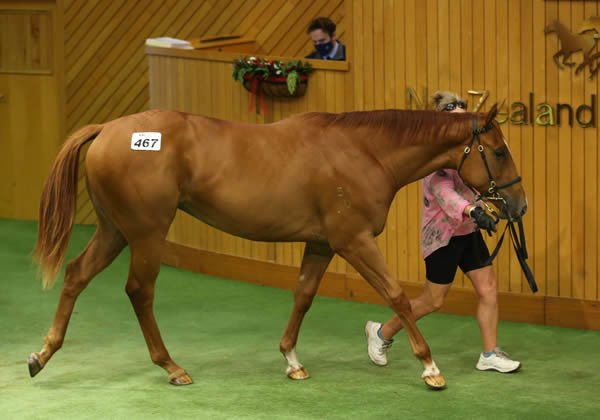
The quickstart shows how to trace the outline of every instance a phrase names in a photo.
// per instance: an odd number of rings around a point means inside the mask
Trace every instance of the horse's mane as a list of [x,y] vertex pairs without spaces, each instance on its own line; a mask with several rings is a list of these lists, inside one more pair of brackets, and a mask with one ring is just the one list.
[[442,137],[450,136],[455,137],[465,135],[472,130],[472,113],[452,113],[433,111],[423,111],[391,109],[387,110],[361,111],[339,113],[309,112],[297,116],[304,119],[311,124],[317,124],[328,127],[369,128],[382,131],[394,136],[398,136],[403,144],[421,144],[428,139],[432,143]]

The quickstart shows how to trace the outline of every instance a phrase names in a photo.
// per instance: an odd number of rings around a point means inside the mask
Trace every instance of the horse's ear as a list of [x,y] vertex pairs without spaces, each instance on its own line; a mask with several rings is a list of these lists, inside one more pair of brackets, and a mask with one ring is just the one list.
[[500,108],[504,105],[505,101],[504,99],[499,106],[497,102],[493,104],[492,108],[491,108],[486,117],[486,121],[485,126],[488,126],[493,120],[497,115]]

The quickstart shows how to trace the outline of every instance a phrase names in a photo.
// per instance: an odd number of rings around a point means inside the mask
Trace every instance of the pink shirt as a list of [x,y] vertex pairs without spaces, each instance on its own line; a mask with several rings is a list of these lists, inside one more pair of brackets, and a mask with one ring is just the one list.
[[476,202],[476,196],[464,183],[456,170],[446,169],[432,173],[422,180],[423,207],[421,230],[421,247],[423,258],[425,258],[438,249],[447,245],[453,236],[467,235],[477,230],[477,225],[469,220],[469,216],[464,214],[465,207]]

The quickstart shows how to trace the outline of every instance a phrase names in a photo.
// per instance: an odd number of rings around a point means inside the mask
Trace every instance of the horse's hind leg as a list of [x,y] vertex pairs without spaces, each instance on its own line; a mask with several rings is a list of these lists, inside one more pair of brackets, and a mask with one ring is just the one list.
[[59,301],[52,325],[45,339],[45,344],[39,353],[35,352],[30,355],[28,362],[30,374],[33,377],[42,369],[54,353],[62,346],[70,318],[77,298],[93,278],[97,274],[109,265],[119,254],[126,244],[126,240],[113,224],[100,218],[96,232],[81,254],[67,264],[64,281]]
[[294,296],[294,306],[282,338],[280,344],[280,350],[286,359],[288,363],[286,374],[290,379],[308,379],[310,376],[303,366],[298,362],[295,349],[300,327],[304,317],[311,305],[321,280],[334,254],[328,245],[307,243],[305,249],[296,290]]
[[571,56],[571,54],[567,54],[569,55],[565,55],[563,59],[563,64],[569,67],[572,67],[576,65],[576,63],[571,61],[567,61]]
[[169,375],[168,379],[171,384],[178,385],[192,384],[192,378],[178,365],[172,360],[162,340],[160,333],[153,311],[154,292],[156,279],[160,270],[160,257],[164,242],[164,235],[157,235],[153,237],[146,237],[130,243],[131,257],[130,270],[126,290],[132,304],[140,325],[153,362],[167,371]]
[[364,233],[359,235],[337,250],[382,296],[399,317],[408,336],[414,354],[422,362],[425,369],[422,376],[428,386],[438,389],[445,387],[445,382],[431,356],[429,347],[418,328],[408,298],[391,275],[372,235]]

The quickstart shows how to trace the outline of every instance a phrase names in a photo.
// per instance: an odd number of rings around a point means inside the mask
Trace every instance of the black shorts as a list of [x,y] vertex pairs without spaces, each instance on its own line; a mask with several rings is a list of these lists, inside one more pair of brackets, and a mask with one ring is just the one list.
[[490,255],[481,233],[479,229],[477,231],[467,235],[452,237],[448,245],[438,249],[431,254],[425,259],[426,269],[426,276],[429,281],[438,284],[450,284],[454,279],[456,272],[458,266],[464,273],[490,265],[486,263]]

